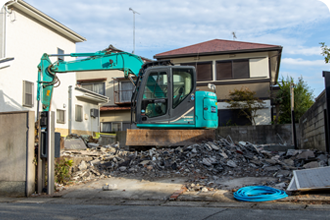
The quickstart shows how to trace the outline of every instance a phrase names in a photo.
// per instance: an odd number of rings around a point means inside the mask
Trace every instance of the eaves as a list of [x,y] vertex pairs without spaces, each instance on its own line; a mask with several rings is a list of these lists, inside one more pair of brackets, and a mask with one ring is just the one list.
[[280,46],[278,46],[276,47],[252,49],[235,50],[225,51],[218,51],[210,52],[198,53],[180,54],[168,55],[158,56],[154,56],[154,58],[159,60],[160,59],[180,58],[188,57],[200,56],[222,55],[227,54],[248,53],[259,52],[278,51],[282,51],[282,47]]
[[75,90],[77,90],[81,92],[81,94],[75,96],[78,98],[86,99],[92,101],[99,103],[106,103],[110,100],[109,99],[107,96],[101,95],[99,94],[84,88],[79,87],[75,87]]
[[[77,42],[82,42],[87,40],[83,37],[69,28],[52,18],[37,9],[25,2],[21,0],[16,0],[18,1],[13,4],[11,4],[9,8],[12,9],[16,9],[23,12],[28,15],[40,22],[46,26],[58,32],[70,40],[76,43]],[[8,4],[13,2],[9,2],[6,4]]]

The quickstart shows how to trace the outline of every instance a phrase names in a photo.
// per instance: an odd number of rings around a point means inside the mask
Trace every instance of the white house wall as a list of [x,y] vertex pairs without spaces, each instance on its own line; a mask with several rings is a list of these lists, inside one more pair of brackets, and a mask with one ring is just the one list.
[[[5,57],[13,57],[14,59],[10,67],[0,69],[0,112],[29,110],[37,112],[37,103],[36,99],[37,89],[37,78],[38,72],[37,67],[40,62],[40,58],[44,53],[51,54],[58,54],[58,48],[64,50],[64,53],[74,53],[76,49],[75,43],[63,36],[46,27],[37,21],[27,16],[23,13],[14,9],[11,15],[6,16],[6,46]],[[76,100],[74,88],[76,84],[76,77],[75,73],[67,73],[65,74],[58,74],[61,84],[58,88],[54,88],[51,110],[56,112],[56,109],[60,109],[65,110],[65,124],[55,124],[55,128],[58,130],[68,129],[68,86],[72,86],[73,95],[72,106],[73,104],[72,115],[73,121],[71,130],[76,131],[88,129],[90,131],[98,131],[98,124],[93,120],[85,120],[79,123],[74,123],[74,107],[76,103],[84,106],[84,112],[90,112],[90,108],[98,108],[98,104],[91,104]],[[31,108],[22,106],[23,98],[23,80],[34,83],[34,106]],[[65,57],[65,61],[75,60],[73,58]],[[56,61],[57,57],[51,57],[52,62]]]
[[34,93],[36,96],[37,86],[36,82],[38,73],[37,66],[43,53],[48,53],[52,54],[57,53],[57,48],[60,48],[68,52],[70,51],[75,52],[75,43],[72,42],[41,25],[35,21],[25,16],[21,12],[14,11],[6,20],[6,24],[7,28],[6,33],[6,57],[13,57],[14,61],[12,65],[7,68],[6,72],[0,69],[0,90],[2,91],[6,104],[1,103],[0,111],[10,111],[31,110],[36,111],[36,101],[33,108],[22,107],[22,85],[24,80],[34,83]]

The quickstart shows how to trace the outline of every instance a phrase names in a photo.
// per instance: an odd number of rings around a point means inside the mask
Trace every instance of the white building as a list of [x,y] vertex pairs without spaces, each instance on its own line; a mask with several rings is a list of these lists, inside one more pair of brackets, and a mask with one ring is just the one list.
[[[85,41],[86,39],[52,18],[48,16],[32,6],[21,0],[15,1],[8,1],[2,9],[0,16],[0,112],[21,111],[33,111],[37,112],[37,103],[36,99],[37,89],[37,66],[43,53],[52,54],[62,54],[75,53],[76,49],[76,43]],[[99,131],[99,117],[90,117],[91,109],[99,109],[99,103],[106,102],[108,98],[76,87],[76,77],[75,73],[68,73],[58,75],[62,85],[54,89],[51,110],[56,112],[55,127],[57,131],[64,135],[68,134],[70,128],[72,133],[85,134],[89,134]],[[72,101],[69,103],[69,93],[70,87],[72,92]],[[67,57],[59,57],[66,61],[73,60],[73,58]],[[55,57],[51,59],[54,63],[59,58]]]

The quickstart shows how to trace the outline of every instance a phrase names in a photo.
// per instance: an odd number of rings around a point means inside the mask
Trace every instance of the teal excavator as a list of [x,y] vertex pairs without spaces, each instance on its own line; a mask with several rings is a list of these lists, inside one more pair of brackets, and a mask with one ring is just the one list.
[[[131,122],[136,124],[138,129],[128,129],[126,145],[155,145],[159,146],[170,145],[180,145],[185,143],[185,140],[193,140],[209,129],[214,129],[218,127],[217,104],[217,98],[215,92],[196,90],[196,69],[192,66],[175,66],[169,61],[157,61],[144,63],[140,57],[130,53],[124,52],[113,53],[101,51],[94,53],[73,53],[65,55],[53,54],[55,55],[43,54],[38,69],[38,88],[37,92],[38,110],[40,101],[42,110],[41,115],[51,111],[51,105],[53,89],[60,82],[56,74],[60,73],[86,71],[117,70],[122,70],[125,78],[130,79],[134,86],[131,99]],[[79,59],[72,61],[64,61],[60,60],[53,63],[49,60],[51,56],[89,57],[83,59]],[[42,131],[44,123],[41,116],[41,120],[37,120]]]

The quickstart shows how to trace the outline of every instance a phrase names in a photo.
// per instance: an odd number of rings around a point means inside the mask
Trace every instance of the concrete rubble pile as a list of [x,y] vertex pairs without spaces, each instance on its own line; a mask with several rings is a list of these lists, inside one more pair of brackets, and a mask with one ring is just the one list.
[[62,151],[62,156],[80,158],[79,163],[75,165],[72,171],[72,180],[79,182],[84,182],[95,179],[114,177],[121,177],[154,180],[158,178],[184,177],[188,180],[186,186],[188,190],[200,191],[207,191],[211,190],[222,189],[229,186],[223,185],[216,180],[223,177],[227,177],[231,179],[243,177],[273,177],[274,180],[262,183],[265,185],[285,189],[291,180],[293,170],[326,166],[330,165],[330,160],[328,154],[317,150],[297,150],[291,149],[279,152],[264,150],[265,147],[241,141],[235,144],[230,137],[212,141],[192,145],[173,148],[154,148],[143,151],[128,151],[119,148],[119,144],[107,145],[101,146],[95,143],[88,143],[89,149],[82,151]]

